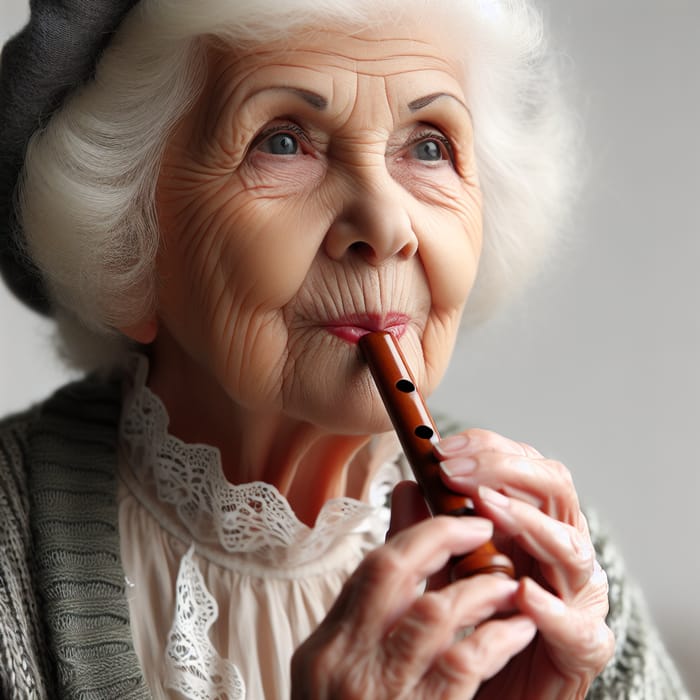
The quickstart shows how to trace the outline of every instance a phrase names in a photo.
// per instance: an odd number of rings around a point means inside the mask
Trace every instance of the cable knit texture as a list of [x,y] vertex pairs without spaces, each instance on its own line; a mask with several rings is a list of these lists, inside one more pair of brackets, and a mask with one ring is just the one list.
[[[119,548],[116,497],[116,443],[121,403],[119,385],[89,379],[66,387],[36,410],[0,422],[0,680],[0,696],[14,700],[29,698],[132,699],[149,697],[133,646]],[[610,580],[610,625],[618,638],[615,657],[587,695],[590,700],[690,700],[650,620],[639,592],[626,577],[620,557],[593,517],[591,523],[598,557]]]
[[[115,450],[120,407],[118,386],[88,381],[68,386],[31,415],[4,423],[0,432],[2,485],[2,540],[1,603],[0,654],[9,656],[0,670],[5,698],[59,697],[85,700],[134,699],[148,697],[131,640],[124,576],[121,569],[117,528]],[[6,524],[19,535],[8,541]],[[22,491],[30,497],[21,499]]]

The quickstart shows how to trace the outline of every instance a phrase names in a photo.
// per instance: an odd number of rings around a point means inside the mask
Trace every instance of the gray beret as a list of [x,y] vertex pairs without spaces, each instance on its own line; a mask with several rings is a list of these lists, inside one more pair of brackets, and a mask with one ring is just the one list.
[[0,271],[8,286],[16,296],[35,310],[45,314],[51,313],[48,297],[40,275],[23,252],[21,232],[14,205],[14,195],[30,136],[45,124],[71,91],[92,76],[99,55],[124,16],[138,0],[30,0],[31,17],[27,26],[4,46],[0,59]]

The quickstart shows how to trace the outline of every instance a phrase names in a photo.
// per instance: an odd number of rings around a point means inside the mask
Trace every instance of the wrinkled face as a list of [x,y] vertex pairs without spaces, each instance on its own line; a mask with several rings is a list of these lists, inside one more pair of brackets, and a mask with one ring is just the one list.
[[447,368],[464,303],[474,281],[481,247],[481,201],[474,161],[471,124],[457,68],[430,36],[396,30],[348,36],[337,31],[301,37],[291,45],[269,45],[240,54],[211,49],[208,83],[200,100],[170,139],[158,187],[158,211],[164,243],[158,259],[158,317],[192,361],[211,374],[234,402],[256,411],[279,411],[344,433],[386,430],[389,424],[358,349],[357,338],[369,329],[387,328],[397,335],[420,387],[429,394]]

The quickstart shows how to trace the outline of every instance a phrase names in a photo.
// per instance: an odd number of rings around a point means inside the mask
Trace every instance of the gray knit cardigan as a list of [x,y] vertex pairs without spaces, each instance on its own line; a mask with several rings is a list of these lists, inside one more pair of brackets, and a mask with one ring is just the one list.
[[[116,453],[120,397],[118,384],[89,379],[67,386],[42,405],[0,423],[0,697],[9,700],[35,698],[70,698],[91,700],[148,698],[149,694],[132,644],[124,575],[120,560],[116,496]],[[690,700],[645,611],[640,595],[626,578],[619,558],[606,537],[596,530],[594,537],[598,558],[610,578],[610,624],[618,640],[615,657],[587,695],[592,700]]]

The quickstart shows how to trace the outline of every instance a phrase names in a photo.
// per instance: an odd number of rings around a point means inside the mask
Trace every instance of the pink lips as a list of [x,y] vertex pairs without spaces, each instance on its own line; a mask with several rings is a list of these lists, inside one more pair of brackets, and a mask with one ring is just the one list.
[[373,314],[354,315],[339,318],[325,324],[326,329],[332,334],[351,344],[357,344],[361,337],[371,332],[383,330],[392,333],[397,339],[402,336],[410,319],[406,314],[390,313],[385,315]]

